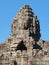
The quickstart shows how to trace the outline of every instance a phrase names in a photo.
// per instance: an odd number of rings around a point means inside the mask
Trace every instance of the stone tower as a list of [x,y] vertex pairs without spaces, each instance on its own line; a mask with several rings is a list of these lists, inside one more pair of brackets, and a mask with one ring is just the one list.
[[46,55],[47,54],[48,56],[47,52],[48,54],[47,49],[45,52],[45,44],[46,46],[45,41],[41,40],[40,27],[39,21],[37,17],[32,11],[32,9],[28,6],[30,5],[26,5],[24,6],[23,6],[14,18],[11,28],[11,34],[9,38],[2,44],[0,46],[0,65],[37,65],[36,59],[41,59],[42,58],[43,59]]

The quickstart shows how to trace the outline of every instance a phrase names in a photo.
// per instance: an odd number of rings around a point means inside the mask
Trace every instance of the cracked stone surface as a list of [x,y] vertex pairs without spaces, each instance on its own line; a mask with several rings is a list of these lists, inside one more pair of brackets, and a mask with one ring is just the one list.
[[49,60],[49,41],[45,41],[41,39],[40,27],[40,23],[37,17],[34,13],[33,11],[32,13],[32,10],[29,5],[24,5],[19,11],[16,16],[15,16],[11,26],[11,33],[10,37],[6,40],[5,41],[4,43],[0,44],[0,65],[40,65],[40,61],[43,60]]

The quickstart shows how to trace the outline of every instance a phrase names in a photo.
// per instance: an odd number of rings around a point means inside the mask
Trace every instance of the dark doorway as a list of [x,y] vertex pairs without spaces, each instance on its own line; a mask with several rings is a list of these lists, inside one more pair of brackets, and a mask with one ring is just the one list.
[[16,51],[19,50],[24,51],[22,50],[27,50],[27,48],[24,44],[23,40],[22,40],[17,47]]
[[17,63],[14,59],[14,65],[17,65]]

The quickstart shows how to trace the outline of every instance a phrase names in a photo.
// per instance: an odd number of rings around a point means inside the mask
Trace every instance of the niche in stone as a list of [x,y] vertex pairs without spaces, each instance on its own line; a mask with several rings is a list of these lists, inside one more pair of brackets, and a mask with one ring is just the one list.
[[22,53],[23,50],[27,50],[27,48],[24,44],[23,39],[19,44],[16,49],[16,51],[19,50],[21,50]]
[[17,63],[14,59],[14,65],[17,65]]
[[35,44],[33,44],[33,49],[40,49],[41,51],[42,47],[40,46],[35,42]]
[[26,30],[31,27],[32,19],[28,19],[26,23],[24,23],[24,29]]

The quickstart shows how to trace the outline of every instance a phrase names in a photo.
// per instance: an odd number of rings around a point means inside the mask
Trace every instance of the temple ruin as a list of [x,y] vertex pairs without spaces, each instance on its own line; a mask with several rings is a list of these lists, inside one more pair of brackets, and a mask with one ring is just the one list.
[[[4,43],[0,44],[0,65],[41,65],[40,62],[40,60],[49,60],[49,41],[45,41],[41,39],[40,27],[40,23],[37,16],[33,13],[35,12],[32,12],[32,10],[29,5],[24,5],[19,11],[16,16],[15,16],[11,26],[11,33],[10,37],[6,40],[5,41]],[[43,63],[42,65],[44,65]]]

